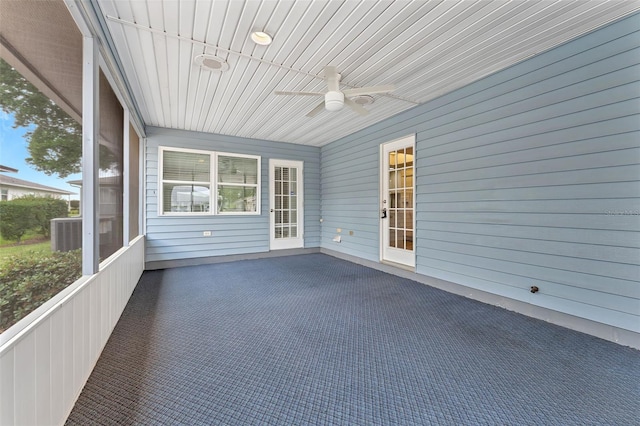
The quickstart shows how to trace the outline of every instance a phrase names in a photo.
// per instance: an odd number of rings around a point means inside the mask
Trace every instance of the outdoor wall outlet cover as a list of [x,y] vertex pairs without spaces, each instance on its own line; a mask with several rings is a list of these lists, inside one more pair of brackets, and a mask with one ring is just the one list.
[[342,229],[341,228],[337,228],[337,233],[341,233],[342,231]]
[[208,237],[206,236],[211,236],[212,234],[212,232],[210,231],[203,231],[203,236]]
[[341,241],[341,237],[340,235],[336,235],[333,239],[334,242],[340,243]]

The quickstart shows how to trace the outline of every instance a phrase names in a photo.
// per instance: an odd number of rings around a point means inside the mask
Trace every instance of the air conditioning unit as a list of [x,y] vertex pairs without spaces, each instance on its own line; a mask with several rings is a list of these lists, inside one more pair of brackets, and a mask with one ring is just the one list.
[[51,220],[51,247],[52,251],[59,251],[63,252],[78,249],[82,247],[82,221],[81,217],[74,217],[72,218],[57,218]]

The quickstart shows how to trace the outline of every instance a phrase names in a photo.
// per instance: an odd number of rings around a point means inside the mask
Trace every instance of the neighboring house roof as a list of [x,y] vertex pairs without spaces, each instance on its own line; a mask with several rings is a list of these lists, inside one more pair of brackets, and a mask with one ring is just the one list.
[[8,172],[17,173],[18,171],[18,169],[13,168],[6,166],[0,165],[0,172]]
[[16,178],[0,174],[0,186],[10,186],[17,187],[34,190],[50,192],[60,194],[70,195],[75,193],[64,190],[40,184]]

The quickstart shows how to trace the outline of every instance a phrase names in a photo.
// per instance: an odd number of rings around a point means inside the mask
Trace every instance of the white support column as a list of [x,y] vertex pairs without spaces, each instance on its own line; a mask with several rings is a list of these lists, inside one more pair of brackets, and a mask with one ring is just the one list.
[[146,208],[146,193],[147,189],[146,180],[146,172],[145,168],[146,160],[146,137],[139,137],[139,148],[138,152],[139,160],[139,174],[138,179],[139,205],[138,209],[139,221],[139,235],[146,235],[146,217],[147,213]]
[[83,102],[82,131],[83,139],[82,174],[82,222],[83,226],[82,241],[82,275],[91,275],[97,273],[99,269],[99,53],[97,41],[92,37],[83,37]]
[[130,168],[130,115],[129,110],[125,107],[123,116],[124,120],[123,127],[123,168],[123,190],[122,194],[123,198],[123,247],[128,247],[130,239],[130,225],[129,221],[130,213],[130,181],[131,177]]

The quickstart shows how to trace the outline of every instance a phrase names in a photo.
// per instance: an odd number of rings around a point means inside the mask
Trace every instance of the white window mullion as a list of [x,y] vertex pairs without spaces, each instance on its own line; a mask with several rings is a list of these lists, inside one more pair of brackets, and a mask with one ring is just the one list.
[[212,186],[212,191],[211,195],[212,199],[212,212],[215,216],[219,214],[218,209],[218,175],[219,171],[218,166],[218,153],[213,151],[212,156],[211,174]]

